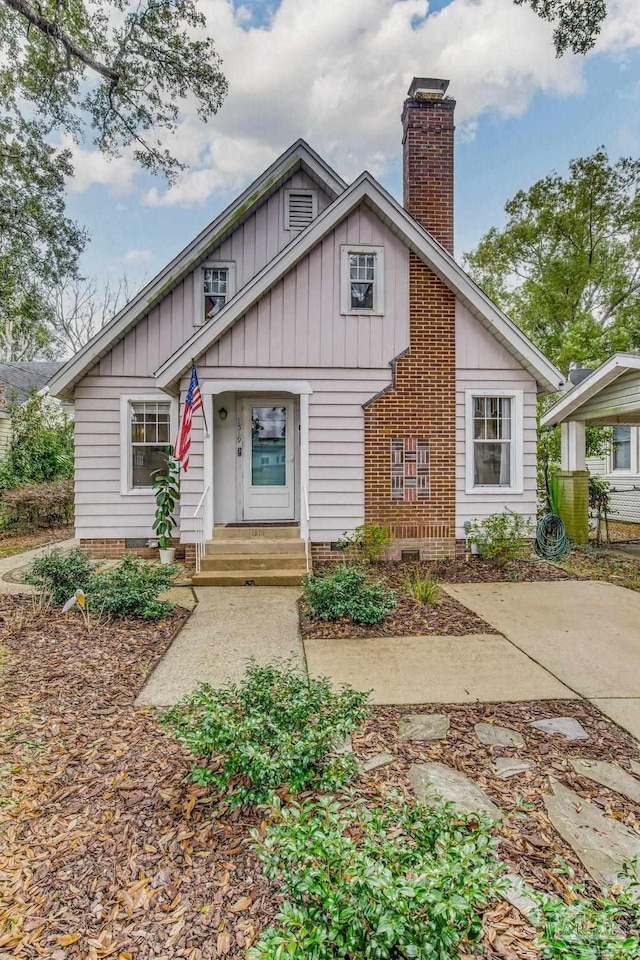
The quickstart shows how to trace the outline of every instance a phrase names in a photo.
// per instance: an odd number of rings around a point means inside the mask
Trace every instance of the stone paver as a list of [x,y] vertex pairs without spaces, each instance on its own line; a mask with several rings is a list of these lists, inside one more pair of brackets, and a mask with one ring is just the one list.
[[554,718],[543,719],[531,722],[530,725],[536,729],[551,735],[562,737],[568,740],[585,740],[589,738],[588,734],[580,722],[574,718],[570,717],[552,717]]
[[353,753],[353,747],[351,735],[347,735],[342,741],[338,743],[336,747],[334,748],[334,752],[338,754],[349,754]]
[[640,804],[640,780],[630,774],[615,764],[605,761],[574,758],[569,761],[577,773],[622,795],[634,802]]
[[391,754],[382,752],[374,755],[361,763],[361,770],[364,772],[369,772],[387,765],[395,761],[396,757]]
[[640,762],[631,759],[630,764],[630,768],[633,774],[640,776]]
[[640,855],[640,836],[606,815],[597,806],[550,777],[551,793],[543,798],[551,823],[564,839],[569,843],[592,877],[604,890],[618,881],[624,862]]
[[398,730],[399,738],[406,741],[422,741],[442,739],[446,737],[450,726],[450,721],[448,716],[441,714],[411,714],[400,718]]
[[464,813],[483,813],[495,820],[500,819],[502,815],[500,810],[478,784],[458,771],[444,764],[436,762],[414,764],[409,768],[408,777],[412,788],[417,798],[424,801],[437,796],[451,802]]
[[510,728],[503,727],[496,724],[479,722],[474,727],[475,733],[479,741],[484,745],[491,746],[514,747],[524,747],[525,743],[524,739],[519,732]]
[[503,637],[496,634],[456,637],[430,636],[359,639],[334,639],[306,638],[304,644],[309,671],[312,676],[329,676],[337,685],[348,683],[361,690],[372,690],[372,703],[405,705],[431,703],[518,701],[563,698],[575,698],[575,694],[518,650]]
[[138,703],[159,706],[169,706],[190,692],[201,682],[209,682],[215,687],[241,679],[249,658],[254,657],[259,663],[266,663],[277,657],[293,657],[303,668],[304,657],[298,629],[297,601],[300,590],[290,587],[198,587],[196,591],[199,602],[189,619],[147,681],[138,698]]
[[498,776],[505,780],[510,778],[527,772],[532,769],[533,764],[530,760],[508,757],[499,757],[494,760],[492,764]]

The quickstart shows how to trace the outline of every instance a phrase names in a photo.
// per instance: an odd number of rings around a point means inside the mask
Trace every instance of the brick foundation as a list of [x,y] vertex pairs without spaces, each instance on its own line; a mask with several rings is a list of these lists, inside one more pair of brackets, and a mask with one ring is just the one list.
[[[120,559],[126,554],[130,554],[147,559],[158,559],[158,547],[133,547],[127,546],[124,538],[114,539],[80,538],[80,549],[88,555],[90,559]],[[186,555],[188,548],[191,548],[191,555],[194,560],[194,545],[182,545],[177,541],[171,541],[170,546],[176,546],[176,560],[187,559]]]
[[[426,539],[413,538],[394,540],[385,551],[384,559],[401,561],[402,550],[419,550],[421,561],[433,561],[447,559],[464,559],[466,543],[463,539],[453,540],[449,538],[430,538]],[[334,560],[345,560],[346,556],[345,552],[337,550],[331,548],[331,543],[311,543],[311,557],[313,565]]]

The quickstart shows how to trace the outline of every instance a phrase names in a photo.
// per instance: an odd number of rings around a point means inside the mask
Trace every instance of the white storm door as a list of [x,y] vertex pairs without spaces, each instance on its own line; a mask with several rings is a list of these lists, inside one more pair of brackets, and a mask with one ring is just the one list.
[[242,493],[243,499],[242,518],[247,521],[291,520],[295,515],[295,495],[294,402],[290,399],[271,398],[263,399],[243,399]]

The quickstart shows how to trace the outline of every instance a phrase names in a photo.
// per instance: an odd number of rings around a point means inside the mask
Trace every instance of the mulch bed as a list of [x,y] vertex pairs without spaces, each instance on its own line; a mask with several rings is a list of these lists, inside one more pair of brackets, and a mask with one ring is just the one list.
[[406,594],[400,592],[396,606],[379,624],[358,624],[345,617],[338,620],[323,620],[309,615],[302,598],[299,602],[300,628],[303,639],[388,637],[433,635],[448,636],[463,636],[482,633],[496,633],[495,628],[457,601],[443,594],[433,606],[426,607]]
[[467,561],[463,560],[445,560],[429,562],[410,562],[376,563],[372,568],[373,574],[386,582],[389,587],[400,588],[408,577],[412,576],[416,570],[423,576],[427,575],[444,583],[522,582],[565,580],[581,578],[546,561],[534,559],[511,562],[502,568],[488,561],[472,558]]
[[[41,613],[28,597],[0,597],[0,646],[5,649],[0,678],[3,709],[0,718],[0,960],[11,958],[156,960],[225,958],[239,960],[277,910],[278,896],[249,847],[250,830],[260,826],[259,814],[230,813],[188,780],[190,757],[164,731],[151,710],[133,705],[136,692],[187,616],[180,611],[157,625],[116,619],[89,632],[79,618],[65,620],[58,612]],[[568,765],[568,756],[583,756],[617,761],[623,766],[640,755],[637,743],[583,701],[537,703],[393,708],[377,708],[353,741],[361,758],[383,750],[398,757],[391,765],[360,777],[358,785],[366,797],[392,788],[408,791],[407,770],[410,762],[438,759],[477,779],[509,816],[501,834],[501,853],[507,863],[540,889],[563,893],[565,881],[553,872],[562,856],[592,892],[594,888],[578,861],[546,822],[541,797],[552,774],[634,829],[640,829],[640,809],[622,797],[577,776]],[[505,960],[537,958],[535,932],[515,909],[501,901],[485,914],[485,956]],[[402,713],[447,712],[452,724],[446,740],[421,744],[398,741],[397,722]],[[591,738],[573,745],[528,728],[528,719],[567,714],[581,720]],[[483,747],[474,737],[473,723],[489,719],[521,730],[527,744],[521,751]],[[499,754],[530,758],[536,765],[531,773],[502,782],[492,771],[489,760]]]

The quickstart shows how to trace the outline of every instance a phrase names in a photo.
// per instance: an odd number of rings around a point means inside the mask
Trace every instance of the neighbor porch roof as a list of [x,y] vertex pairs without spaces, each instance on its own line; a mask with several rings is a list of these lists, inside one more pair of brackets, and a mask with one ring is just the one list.
[[549,426],[571,421],[582,421],[590,425],[607,425],[640,423],[640,353],[616,353],[595,370],[575,387],[562,396],[541,418],[541,425]]

